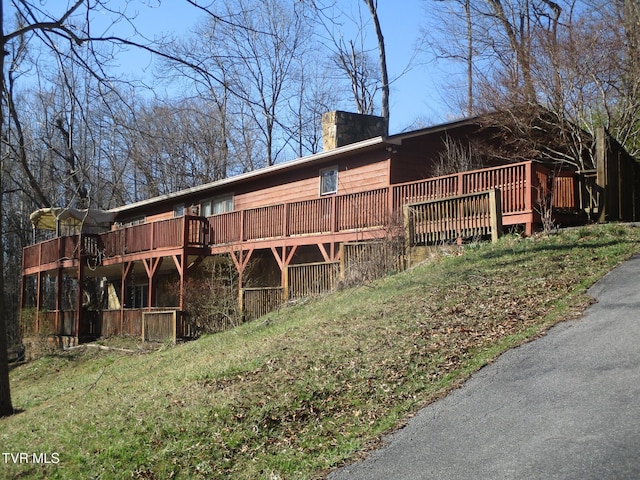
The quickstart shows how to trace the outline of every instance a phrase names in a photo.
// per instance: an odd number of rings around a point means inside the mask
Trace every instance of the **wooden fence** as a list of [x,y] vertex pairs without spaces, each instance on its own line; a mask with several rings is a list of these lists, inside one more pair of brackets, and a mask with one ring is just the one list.
[[340,262],[320,262],[307,264],[289,265],[287,269],[285,284],[286,292],[286,298],[291,299],[315,296],[334,290],[340,275]]
[[405,269],[404,256],[404,238],[389,238],[381,241],[353,242],[346,242],[341,245],[341,277],[347,285],[360,283],[374,280],[393,271],[400,271]]
[[591,200],[598,205],[598,221],[636,221],[640,219],[640,165],[637,160],[628,154],[622,146],[602,128],[598,128],[596,132],[596,177],[592,190],[597,196],[597,200]]
[[154,311],[142,312],[142,330],[141,334],[143,342],[149,341],[154,342],[164,342],[169,340],[175,343],[179,335],[178,330],[178,319],[180,315],[177,310],[167,310],[163,311]]
[[272,311],[279,305],[288,300],[316,296],[333,291],[337,288],[340,281],[351,283],[373,280],[387,273],[391,270],[400,270],[404,268],[402,255],[393,242],[375,241],[371,242],[353,242],[341,244],[341,262],[320,262],[290,265],[285,268],[284,287],[244,288],[242,292],[244,314],[246,320],[253,319]]
[[241,308],[246,321],[252,320],[276,309],[284,300],[284,289],[281,287],[267,287],[265,288],[243,288],[241,292],[242,303]]
[[[196,336],[193,327],[185,321],[179,311],[157,308],[152,310],[144,309],[134,309],[110,310],[83,312],[83,319],[81,326],[80,337],[109,337],[121,335],[130,336],[138,336],[147,341],[164,341],[168,339],[185,338]],[[40,332],[46,331],[53,335],[76,336],[76,311],[60,311],[58,327],[55,329],[55,312],[40,312],[38,318],[40,325]]]
[[501,194],[500,190],[495,189],[483,192],[405,205],[405,227],[408,246],[432,244],[467,238],[491,236],[494,241],[499,237],[502,227],[500,209]]

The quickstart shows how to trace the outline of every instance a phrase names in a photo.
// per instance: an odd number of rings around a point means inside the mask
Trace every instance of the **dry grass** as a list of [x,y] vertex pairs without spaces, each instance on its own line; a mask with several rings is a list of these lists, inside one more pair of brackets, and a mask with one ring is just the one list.
[[553,323],[579,314],[590,301],[584,293],[587,287],[625,258],[639,250],[640,232],[633,228],[606,226],[575,229],[558,235],[527,239],[508,237],[494,245],[476,245],[459,254],[443,256],[430,263],[359,288],[288,307],[230,331],[155,352],[134,353],[88,349],[47,357],[12,371],[13,403],[24,412],[1,421],[0,448],[3,452],[58,453],[60,463],[44,465],[1,463],[2,476],[22,478],[227,478],[239,479],[318,478],[332,468],[356,457],[376,443],[381,433],[396,427],[421,406],[441,396],[505,350],[541,334]]

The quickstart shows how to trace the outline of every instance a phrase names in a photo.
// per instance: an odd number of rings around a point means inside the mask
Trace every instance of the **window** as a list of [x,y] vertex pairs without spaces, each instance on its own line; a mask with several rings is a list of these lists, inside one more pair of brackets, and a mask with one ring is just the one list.
[[211,216],[212,214],[212,202],[211,200],[201,201],[201,208],[202,216],[207,217]]
[[338,188],[338,168],[339,167],[335,166],[320,170],[320,194],[324,195],[336,193]]
[[146,218],[144,217],[139,217],[120,223],[116,222],[114,225],[114,228],[127,227],[129,227],[146,223]]
[[140,284],[142,285],[132,285],[127,287],[127,298],[125,302],[125,308],[146,308],[148,305],[148,285]]
[[126,223],[127,226],[133,226],[143,224],[146,222],[146,218],[144,217],[140,217],[135,219],[134,219]]
[[206,217],[223,213],[234,211],[234,207],[233,194],[228,195],[221,196],[208,200],[201,202],[202,215]]
[[183,216],[185,212],[184,213],[185,208],[184,205],[185,204],[175,205],[173,211],[174,217],[179,217]]

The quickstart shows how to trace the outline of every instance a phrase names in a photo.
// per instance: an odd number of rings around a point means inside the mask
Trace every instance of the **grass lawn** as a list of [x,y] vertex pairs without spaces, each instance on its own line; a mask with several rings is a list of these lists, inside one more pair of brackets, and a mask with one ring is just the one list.
[[504,351],[540,335],[554,323],[578,316],[591,301],[585,289],[622,261],[640,250],[640,229],[616,225],[575,228],[555,235],[526,238],[507,236],[494,244],[475,244],[440,255],[425,264],[367,285],[289,306],[236,329],[172,347],[167,345],[155,351],[78,349],[46,357],[14,368],[11,373],[13,402],[22,413],[0,420],[0,453],[28,453],[30,462],[15,463],[9,456],[0,457],[0,478],[152,478],[289,479],[321,478],[331,469],[360,456],[378,442],[381,434],[399,426],[420,407],[444,395]]

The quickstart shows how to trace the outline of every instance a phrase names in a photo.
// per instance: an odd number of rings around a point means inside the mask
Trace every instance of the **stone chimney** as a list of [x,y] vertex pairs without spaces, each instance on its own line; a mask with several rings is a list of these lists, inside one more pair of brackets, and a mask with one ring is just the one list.
[[384,136],[387,132],[385,118],[377,116],[359,114],[340,111],[334,111],[323,114],[322,119],[322,127],[323,149],[325,151],[333,149],[360,141],[380,136]]

